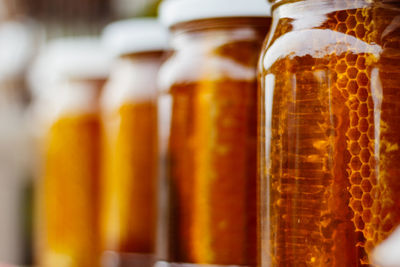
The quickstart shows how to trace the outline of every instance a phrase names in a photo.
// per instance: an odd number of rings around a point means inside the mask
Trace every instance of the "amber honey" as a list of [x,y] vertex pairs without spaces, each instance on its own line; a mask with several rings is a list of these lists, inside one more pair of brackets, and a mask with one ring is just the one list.
[[170,124],[167,128],[169,132],[162,136],[168,136],[168,179],[170,198],[169,205],[168,251],[166,261],[199,264],[238,265],[256,265],[256,237],[257,221],[256,217],[257,97],[256,66],[263,39],[268,29],[270,20],[266,18],[230,18],[198,21],[176,26],[173,42],[177,49],[162,68],[161,77],[162,91],[160,95],[160,103],[170,103]]
[[103,185],[103,229],[102,233],[104,249],[126,253],[141,253],[150,254],[155,251],[156,211],[156,188],[157,158],[156,154],[157,134],[157,110],[154,101],[149,100],[141,103],[126,103],[114,112],[103,117],[105,135],[103,140],[104,146],[104,163],[105,177]]
[[158,156],[157,152],[158,134],[157,105],[156,101],[157,91],[155,81],[163,56],[163,51],[145,51],[120,55],[116,60],[115,65],[102,97],[102,116],[103,130],[102,141],[103,145],[101,199],[101,244],[104,255],[103,267],[128,266],[138,266],[143,267],[152,266],[152,262],[156,248],[158,169]]
[[97,108],[99,93],[104,83],[103,79],[73,79],[56,88],[56,94],[49,98],[52,102],[43,102],[47,107],[46,113],[41,114],[41,123],[43,133],[40,141],[42,154],[40,176],[36,184],[36,217],[37,221],[36,236],[36,258],[38,266],[47,267],[59,266],[64,267],[73,267],[100,266],[99,239],[99,180],[100,162],[100,120]]
[[400,127],[398,121],[400,114],[400,38],[399,7],[397,2],[383,1],[282,1],[274,6],[276,26],[270,34],[261,61],[261,117],[260,146],[261,202],[261,266],[368,266],[371,262],[370,255],[374,247],[387,238],[400,222],[400,203],[398,198],[400,187],[398,164],[400,157]]
[[57,266],[74,267],[98,266],[98,234],[95,230],[97,226],[98,179],[99,129],[99,118],[95,115],[84,115],[82,116],[69,116],[61,118],[52,125],[46,138],[43,175],[39,192],[43,201],[42,226],[43,230],[39,232],[42,246],[40,254],[40,266],[49,267]]

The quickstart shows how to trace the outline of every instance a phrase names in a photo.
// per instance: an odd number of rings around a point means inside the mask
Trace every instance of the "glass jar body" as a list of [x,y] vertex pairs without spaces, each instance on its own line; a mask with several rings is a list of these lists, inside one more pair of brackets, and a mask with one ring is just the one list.
[[66,82],[53,90],[40,105],[41,118],[39,126],[44,129],[41,140],[42,159],[40,177],[37,182],[37,218],[38,222],[37,233],[37,257],[40,265],[45,267],[56,266],[75,267],[84,266],[100,266],[98,246],[98,192],[99,176],[100,128],[98,112],[98,96],[104,81],[75,80]]
[[381,1],[306,1],[283,1],[275,6],[273,27],[260,61],[261,102],[260,109],[260,135],[261,235],[262,266],[365,266],[370,263],[370,254],[373,248],[388,236],[400,222],[400,204],[397,197],[400,186],[396,164],[400,157],[399,145],[400,137],[397,119],[400,115],[399,79],[400,65],[400,24],[397,17],[400,13],[398,4]]
[[257,93],[256,70],[257,61],[262,44],[270,23],[270,19],[241,18],[243,19],[230,18],[226,19],[204,20],[175,26],[173,36],[174,53],[162,67],[160,77],[161,91],[159,97],[159,106],[164,118],[160,127],[161,137],[160,148],[167,166],[164,173],[169,189],[169,197],[167,211],[168,225],[165,249],[163,259],[169,262],[200,264],[233,265],[252,265],[256,263],[256,149]]
[[[125,55],[118,60],[107,84],[102,98],[103,145],[102,213],[101,226],[103,250],[119,254],[120,260],[134,263],[136,259],[143,263],[143,256],[137,257],[133,254],[147,254],[149,262],[155,250],[156,226],[157,192],[157,114],[156,101],[157,93],[156,80],[162,57],[162,52],[146,52],[137,54]],[[142,265],[139,266],[150,266],[150,262]],[[111,256],[110,263],[114,262]]]

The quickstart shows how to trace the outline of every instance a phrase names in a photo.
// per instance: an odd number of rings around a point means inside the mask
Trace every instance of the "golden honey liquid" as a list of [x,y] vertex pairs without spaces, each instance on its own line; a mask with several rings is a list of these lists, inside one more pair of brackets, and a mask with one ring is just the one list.
[[99,266],[97,222],[98,187],[99,123],[97,115],[77,115],[61,118],[53,124],[46,139],[43,176],[39,189],[42,214],[39,236],[41,245],[39,254],[40,266],[49,267],[78,267]]
[[173,257],[184,262],[230,264],[246,264],[255,262],[256,230],[256,134],[256,82],[247,82],[225,81],[206,86],[196,85],[172,88],[174,99],[170,145],[171,161],[171,190],[175,193],[171,209],[173,213],[172,234]]
[[105,173],[103,185],[102,235],[105,249],[125,253],[140,253],[149,254],[154,253],[155,247],[156,213],[156,195],[157,157],[156,153],[157,137],[157,110],[154,102],[149,101],[134,103],[126,103],[111,113],[104,115],[104,152],[103,161]]
[[[322,1],[318,3],[297,3],[297,10],[312,11],[308,15],[295,17],[282,12],[276,28],[267,45],[267,51],[262,59],[261,155],[262,231],[261,252],[262,266],[367,266],[371,263],[370,254],[373,248],[388,237],[400,222],[400,174],[398,166],[400,161],[400,28],[398,4],[377,2],[373,4],[362,1]],[[290,13],[291,3],[282,5]]]
[[168,167],[170,174],[168,178],[171,198],[169,202],[169,261],[196,264],[236,265],[255,265],[257,261],[256,175],[257,171],[257,98],[256,66],[262,43],[269,26],[270,19],[241,19],[231,18],[228,23],[221,26],[226,20],[207,20],[191,26],[214,25],[210,28],[208,27],[177,35],[175,41],[179,49],[164,66],[161,77],[166,72],[170,74],[167,80],[172,82],[160,99],[171,99],[171,121],[170,125],[168,155],[170,162]]

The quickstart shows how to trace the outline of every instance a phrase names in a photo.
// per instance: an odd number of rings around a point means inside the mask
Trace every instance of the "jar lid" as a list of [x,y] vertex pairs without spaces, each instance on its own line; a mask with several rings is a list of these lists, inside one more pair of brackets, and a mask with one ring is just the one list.
[[16,21],[4,22],[0,24],[0,66],[0,80],[4,80],[17,77],[23,73],[31,60],[33,59],[38,40],[36,34],[39,33],[39,29],[33,21],[27,20],[23,21]]
[[266,0],[164,0],[161,4],[159,10],[160,18],[163,24],[169,27],[179,23],[202,19],[237,17],[269,17],[271,14],[271,4]]
[[119,21],[111,24],[105,28],[102,37],[103,45],[115,56],[132,53],[154,51],[160,51],[168,49],[168,31],[159,23],[157,19],[149,18],[144,18],[140,19],[136,19]]
[[66,38],[53,40],[43,47],[32,66],[29,75],[29,79],[31,86],[34,91],[42,91],[58,82],[68,79],[102,79],[108,77],[111,65],[111,57],[98,39],[89,37],[82,37],[78,38]]

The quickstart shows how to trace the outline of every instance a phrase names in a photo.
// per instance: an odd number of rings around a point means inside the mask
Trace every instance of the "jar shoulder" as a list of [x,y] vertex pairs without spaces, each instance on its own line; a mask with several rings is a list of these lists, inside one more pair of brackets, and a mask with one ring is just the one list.
[[400,20],[398,17],[400,10],[396,7],[388,6],[373,5],[365,8],[359,8],[339,10],[332,9],[324,11],[319,11],[307,16],[297,16],[281,14],[273,23],[272,30],[269,36],[268,41],[264,47],[261,58],[261,65],[262,69],[267,70],[278,61],[282,59],[286,59],[291,60],[307,56],[316,59],[324,59],[338,57],[348,54],[367,54],[375,56],[378,61],[389,53],[396,58],[395,54],[399,53],[400,47]]
[[245,80],[254,81],[257,77],[257,63],[261,51],[262,41],[247,41],[232,43],[226,43],[222,45],[213,47],[193,49],[183,49],[174,52],[162,66],[159,75],[159,88],[162,90],[167,90],[175,84],[196,83],[208,82],[224,80],[237,80],[241,81]]

